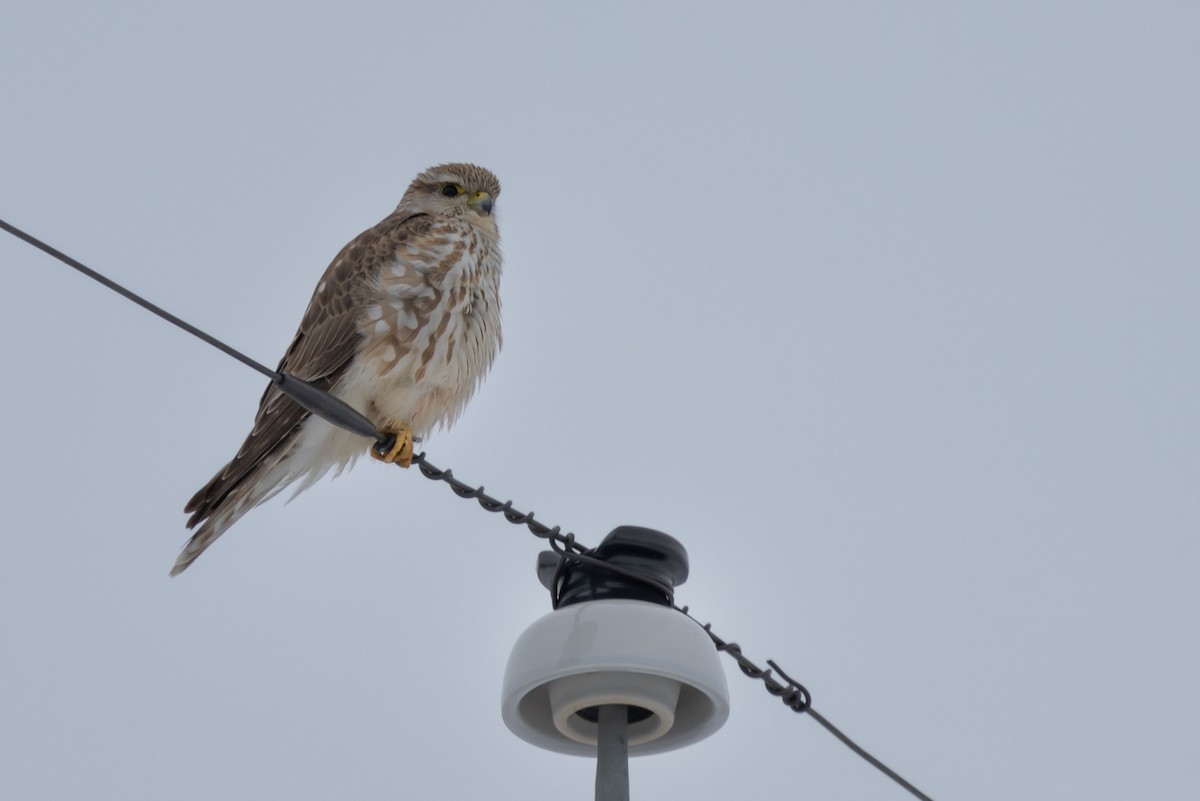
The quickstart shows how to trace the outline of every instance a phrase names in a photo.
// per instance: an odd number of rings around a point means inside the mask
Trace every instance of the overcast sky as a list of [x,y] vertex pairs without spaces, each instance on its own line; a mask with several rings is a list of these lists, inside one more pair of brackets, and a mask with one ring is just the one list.
[[[991,3],[731,3],[718,12],[690,3],[9,3],[0,26],[0,215],[272,366],[288,344],[319,275],[345,242],[389,213],[416,172],[442,161],[474,161],[496,171],[505,186],[497,208],[505,249],[503,353],[458,425],[425,443],[430,460],[594,544],[620,523],[658,527],[686,544],[693,570],[678,599],[758,662],[773,658],[810,687],[816,709],[937,800],[1196,798],[1200,644],[1200,367],[1200,5],[1040,1]],[[186,537],[182,505],[234,452],[254,418],[262,377],[13,238],[0,236],[4,535],[0,539],[0,797],[16,799],[589,799],[594,763],[539,750],[510,734],[499,717],[499,686],[512,642],[550,606],[533,570],[541,542],[412,472],[367,462],[285,505],[280,498],[248,514],[182,577],[166,575]],[[696,746],[632,763],[634,798],[902,799],[906,795],[805,717],[791,712],[725,661],[733,707],[726,727]]]

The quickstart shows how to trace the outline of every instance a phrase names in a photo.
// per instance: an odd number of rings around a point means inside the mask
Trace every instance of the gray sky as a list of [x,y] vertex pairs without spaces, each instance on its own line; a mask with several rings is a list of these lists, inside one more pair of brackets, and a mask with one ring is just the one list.
[[[812,689],[815,707],[937,800],[1194,798],[1198,653],[1200,309],[1200,13],[1194,3],[734,3],[718,13],[687,4],[189,4],[12,3],[0,28],[0,214],[272,366],[285,349],[319,274],[346,241],[390,212],[417,171],[445,160],[478,161],[504,181],[498,211],[506,250],[504,352],[458,426],[425,444],[431,460],[594,543],[619,523],[656,526],[685,542],[693,567],[678,599],[761,662],[773,657]],[[185,538],[183,503],[237,449],[263,386],[259,376],[6,235],[0,325],[5,363],[0,563],[0,797],[27,799],[590,798],[593,762],[541,751],[509,734],[499,716],[499,685],[513,640],[549,607],[532,569],[540,542],[414,474],[373,464],[251,512],[180,579],[166,575]],[[634,797],[905,798],[905,794],[806,718],[793,714],[726,662],[734,706],[727,726],[702,744],[632,764]]]

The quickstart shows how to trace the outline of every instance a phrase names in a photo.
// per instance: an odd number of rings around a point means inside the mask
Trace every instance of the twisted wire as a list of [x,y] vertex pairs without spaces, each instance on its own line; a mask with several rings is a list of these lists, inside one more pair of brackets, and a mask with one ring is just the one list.
[[[744,675],[762,682],[766,690],[795,712],[807,714],[854,752],[921,801],[933,800],[856,743],[811,707],[811,694],[805,686],[793,679],[773,660],[767,660],[768,669],[763,669],[746,657],[737,643],[728,642],[713,632],[711,623],[702,623],[691,614],[687,606],[677,606],[672,603],[672,607],[697,623],[709,636],[717,650],[730,656]],[[515,510],[512,501],[501,502],[485,494],[482,486],[474,487],[454,477],[451,470],[434,467],[422,452],[412,460],[418,466],[422,475],[433,480],[447,482],[458,497],[477,499],[484,510],[503,513],[510,523],[526,525],[533,534],[550,541],[552,548],[561,556],[551,589],[553,605],[557,608],[556,588],[563,568],[568,560],[583,561],[601,568],[618,572],[663,591],[663,585],[636,572],[590,557],[591,550],[580,545],[573,534],[562,534],[559,526],[549,527],[535,520],[532,513],[525,514]],[[668,587],[667,598],[673,598],[673,591]],[[784,684],[775,679],[776,674],[784,680]]]

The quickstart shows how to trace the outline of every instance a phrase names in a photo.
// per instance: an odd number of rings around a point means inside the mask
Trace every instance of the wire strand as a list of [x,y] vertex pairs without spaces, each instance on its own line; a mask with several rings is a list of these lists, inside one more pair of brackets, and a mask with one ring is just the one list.
[[114,281],[88,267],[80,262],[5,221],[0,219],[0,227],[14,236],[39,249],[163,319],[180,328],[264,375],[274,382],[279,382],[279,374],[230,346],[163,309]]
[[[333,395],[295,376],[274,371],[40,240],[0,219],[0,228],[82,273],[115,292],[266,376],[282,391],[307,410],[345,429],[376,440],[377,447],[386,447],[392,437],[376,430],[369,419]],[[412,462],[426,478],[447,483],[458,497],[477,500],[483,510],[501,514],[509,523],[526,526],[535,536],[549,541],[552,548],[560,557],[560,568],[569,560],[592,563],[646,582],[671,598],[673,589],[626,569],[608,564],[591,556],[592,550],[577,543],[573,533],[562,534],[559,526],[548,527],[535,519],[533,513],[522,513],[514,509],[512,501],[501,502],[485,494],[482,486],[474,487],[455,478],[452,471],[435,468],[421,452]],[[806,713],[851,750],[922,801],[933,800],[856,743],[811,707],[811,696],[805,687],[792,679],[774,662],[769,660],[770,669],[763,670],[745,657],[737,644],[724,641],[711,630],[711,624],[702,624],[684,607],[672,606],[701,626],[719,651],[733,658],[744,675],[763,681],[765,688],[795,711]],[[786,681],[786,686],[773,679],[776,673]]]
[[0,228],[48,254],[154,314],[178,327],[269,378],[280,390],[309,411],[334,424],[365,437],[375,439],[378,446],[385,446],[391,437],[378,431],[370,420],[341,400],[293,375],[274,371],[213,336],[183,320],[137,294],[24,231],[0,219]]
[[932,799],[883,763],[860,746],[824,717],[810,707],[805,712],[831,734],[859,756],[882,772],[921,801],[933,801]]

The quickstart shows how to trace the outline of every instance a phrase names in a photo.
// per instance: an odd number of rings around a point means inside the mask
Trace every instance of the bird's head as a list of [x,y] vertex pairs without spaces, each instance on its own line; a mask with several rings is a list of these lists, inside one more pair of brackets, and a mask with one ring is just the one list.
[[495,223],[492,215],[496,199],[500,192],[500,184],[495,175],[485,168],[470,164],[446,164],[430,168],[418,175],[411,184],[397,207],[397,211],[413,214],[421,213],[464,217],[483,228],[495,232]]

